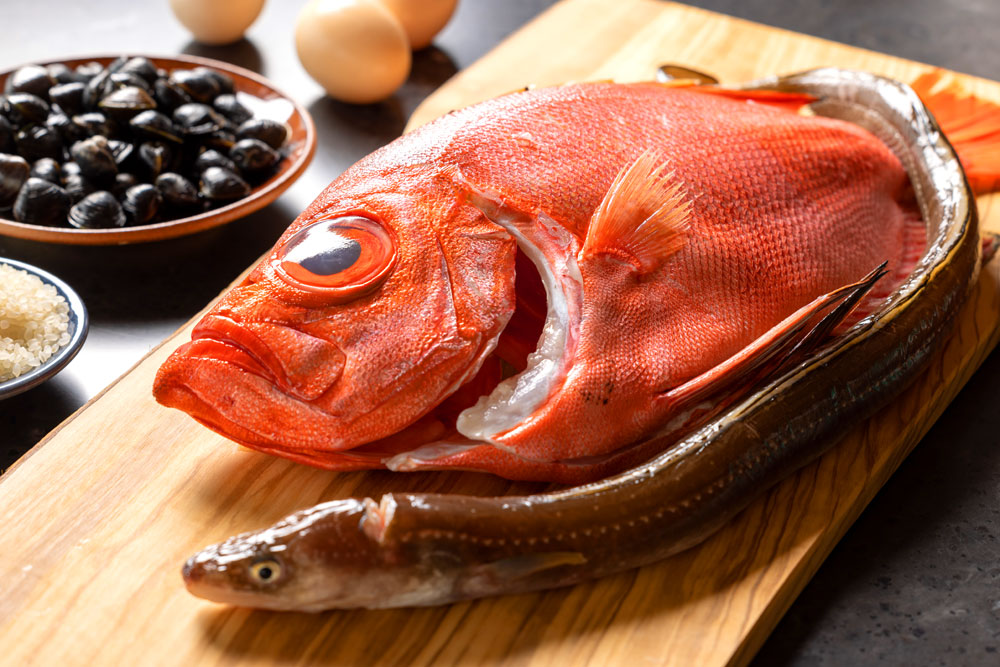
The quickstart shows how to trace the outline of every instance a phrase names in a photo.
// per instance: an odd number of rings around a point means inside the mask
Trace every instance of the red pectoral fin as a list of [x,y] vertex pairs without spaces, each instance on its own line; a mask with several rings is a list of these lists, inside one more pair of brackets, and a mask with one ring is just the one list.
[[612,254],[636,264],[640,273],[649,273],[685,245],[688,230],[690,210],[682,185],[655,154],[647,152],[621,170],[593,215],[581,253],[581,259],[602,254]]
[[750,385],[763,377],[777,374],[797,363],[824,341],[886,272],[884,263],[860,281],[818,297],[783,320],[741,351],[715,367],[681,385],[665,391],[661,397],[678,405],[691,405],[730,387]]

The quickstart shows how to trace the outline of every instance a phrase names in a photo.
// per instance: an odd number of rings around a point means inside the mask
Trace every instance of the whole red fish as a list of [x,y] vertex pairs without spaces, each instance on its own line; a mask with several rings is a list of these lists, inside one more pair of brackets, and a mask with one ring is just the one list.
[[192,340],[169,357],[156,378],[155,397],[246,446],[325,468],[458,468],[484,470],[510,478],[579,482],[609,474],[649,456],[641,445],[662,429],[689,430],[765,370],[772,357],[853,291],[845,290],[887,261],[887,274],[868,298],[884,298],[912,269],[925,243],[925,228],[903,165],[881,140],[852,123],[798,113],[808,96],[648,84],[594,83],[516,93],[454,113],[390,143],[337,178],[293,224],[268,256],[196,326]]

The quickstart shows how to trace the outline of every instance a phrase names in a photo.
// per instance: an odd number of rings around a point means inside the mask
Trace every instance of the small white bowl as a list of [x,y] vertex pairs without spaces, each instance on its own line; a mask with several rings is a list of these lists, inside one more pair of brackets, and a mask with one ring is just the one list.
[[86,309],[81,299],[66,283],[48,272],[26,263],[0,257],[0,264],[6,264],[36,276],[44,282],[53,286],[66,300],[69,306],[68,330],[70,335],[70,341],[46,361],[34,369],[15,378],[0,382],[0,400],[16,395],[40,384],[57,373],[71,361],[82,346],[88,331],[88,317]]

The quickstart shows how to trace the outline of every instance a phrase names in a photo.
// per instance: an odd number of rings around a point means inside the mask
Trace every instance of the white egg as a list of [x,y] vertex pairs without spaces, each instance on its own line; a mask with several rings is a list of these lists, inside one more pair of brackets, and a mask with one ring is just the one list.
[[384,5],[390,9],[401,22],[408,35],[412,50],[422,49],[431,44],[435,35],[446,25],[452,15],[457,4],[457,0],[378,0]]
[[389,96],[407,79],[411,64],[411,54],[407,35],[399,21],[387,8],[373,0],[311,0],[300,12],[295,29],[295,41],[299,58],[306,71],[333,97],[342,101],[360,104],[375,102]]
[[242,38],[245,32],[258,16],[264,4],[264,0],[170,0],[170,5],[176,17],[193,35],[195,39],[203,43],[215,45],[232,43]]

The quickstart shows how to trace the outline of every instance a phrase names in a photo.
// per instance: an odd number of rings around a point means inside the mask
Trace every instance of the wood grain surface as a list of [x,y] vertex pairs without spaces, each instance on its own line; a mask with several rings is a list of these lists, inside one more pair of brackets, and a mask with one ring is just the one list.
[[[178,412],[156,406],[149,393],[154,372],[171,351],[190,336],[189,324],[50,434],[0,480],[0,640],[3,665],[385,664],[482,665],[713,665],[745,663],[848,526],[929,427],[997,341],[1000,321],[1000,265],[986,266],[948,344],[919,381],[892,406],[867,423],[845,426],[845,440],[822,458],[777,486],[702,545],[658,564],[568,589],[470,602],[430,609],[286,614],[213,606],[190,596],[184,591],[179,572],[182,561],[199,547],[237,532],[261,527],[296,509],[333,498],[410,490],[449,491],[482,495],[528,491],[535,487],[472,474],[328,473],[239,448]],[[735,81],[822,65],[855,67],[910,80],[925,66],[676,5],[645,0],[565,0],[443,87],[413,117],[416,124],[450,109],[526,85],[590,79],[644,80],[662,62],[683,63]],[[985,227],[1000,231],[1000,208],[984,197],[979,206]],[[975,93],[1000,101],[1000,84],[963,77]]]

